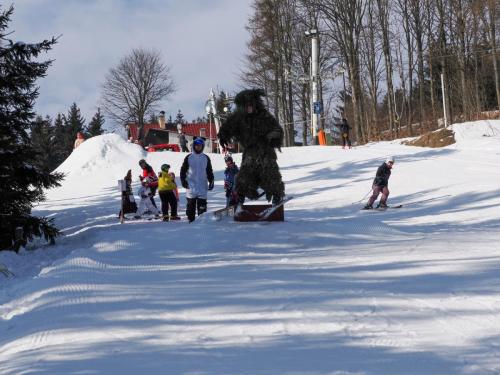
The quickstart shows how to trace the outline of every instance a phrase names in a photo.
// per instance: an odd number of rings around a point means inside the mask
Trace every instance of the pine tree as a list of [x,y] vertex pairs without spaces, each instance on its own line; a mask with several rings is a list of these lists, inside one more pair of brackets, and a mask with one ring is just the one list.
[[197,118],[192,121],[192,123],[197,124],[204,124],[208,123],[208,119],[204,116],[202,117],[198,116]]
[[44,199],[44,190],[58,185],[63,176],[57,173],[49,173],[36,166],[36,161],[40,156],[31,144],[28,132],[34,118],[33,106],[38,94],[37,80],[45,76],[51,61],[40,62],[40,55],[50,50],[57,41],[53,38],[36,44],[15,43],[6,37],[10,34],[7,30],[13,11],[13,5],[7,11],[0,11],[0,153],[1,157],[0,170],[0,249],[16,249],[24,242],[36,236],[42,236],[52,242],[59,232],[53,223],[53,219],[32,216],[31,211],[33,206]]
[[[221,122],[224,123],[227,116],[231,113],[232,107],[227,95],[222,89],[221,91],[216,99],[215,103],[217,114],[218,117]],[[213,113],[209,113],[209,119],[210,123],[215,121]]]
[[178,124],[183,124],[185,123],[184,116],[179,108],[176,118],[175,123]]
[[69,109],[68,114],[65,118],[65,123],[67,138],[67,145],[72,151],[73,147],[74,141],[76,139],[77,133],[82,132],[83,134],[85,124],[85,120],[82,116],[79,108],[76,103],[73,103]]
[[170,114],[166,122],[167,125],[175,125],[174,123],[171,115]]
[[56,117],[54,123],[54,131],[53,129],[54,137],[53,154],[54,162],[57,167],[65,161],[72,151],[72,146],[68,147],[68,143],[69,137],[67,134],[65,124],[65,116],[59,113]]
[[95,114],[89,124],[86,130],[86,134],[87,138],[100,135],[104,133],[104,129],[101,127],[103,126],[105,121],[104,117],[101,113],[100,108],[99,107],[97,111]]
[[33,149],[40,155],[35,161],[35,165],[42,170],[49,172],[53,171],[59,165],[54,157],[54,128],[52,125],[52,119],[47,115],[45,119],[41,116],[37,116],[35,120],[31,125],[30,138]]
[[224,116],[225,114],[229,114],[231,112],[232,108],[231,104],[227,97],[227,95],[222,89],[221,91],[216,99],[216,106],[217,114]]
[[158,116],[154,113],[152,112],[149,117],[149,118],[147,122],[149,124],[158,123]]

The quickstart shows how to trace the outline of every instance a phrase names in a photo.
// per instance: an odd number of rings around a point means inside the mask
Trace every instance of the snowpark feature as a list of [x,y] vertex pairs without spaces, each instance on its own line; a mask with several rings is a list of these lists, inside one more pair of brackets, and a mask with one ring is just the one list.
[[[286,206],[286,223],[236,223],[227,219],[218,222],[202,217],[193,224],[157,222],[118,224],[120,194],[115,183],[132,167],[134,179],[141,173],[137,161],[145,157],[156,171],[165,161],[178,173],[185,153],[147,153],[113,134],[86,140],[59,169],[68,175],[62,187],[48,192],[48,199],[37,211],[53,217],[65,234],[54,247],[0,253],[0,262],[16,275],[8,278],[0,276],[0,374],[179,374],[353,374],[491,374],[500,373],[500,169],[500,120],[454,125],[457,143],[439,150],[405,146],[395,142],[375,143],[345,151],[338,147],[311,147],[283,149],[279,161],[288,194],[295,196]],[[387,155],[395,155],[396,161],[390,183],[389,204],[406,204],[402,209],[374,213],[360,211],[377,168]],[[221,155],[211,155],[217,183],[209,199],[209,211],[224,205],[222,181],[224,162]],[[181,193],[181,214],[186,203]]]

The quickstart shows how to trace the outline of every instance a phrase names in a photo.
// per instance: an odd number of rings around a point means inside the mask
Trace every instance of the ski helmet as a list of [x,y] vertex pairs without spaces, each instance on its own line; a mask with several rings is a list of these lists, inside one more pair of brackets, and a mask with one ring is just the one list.
[[386,163],[391,163],[393,164],[395,160],[393,156],[388,156],[386,160]]
[[138,164],[142,167],[142,165],[143,165],[147,164],[145,160],[146,159],[141,159]]
[[233,159],[231,155],[226,155],[224,158],[224,160],[226,163],[229,162],[233,162]]
[[204,140],[201,138],[197,138],[193,141],[193,145],[200,145],[204,146],[205,144]]
[[[195,153],[201,153],[204,149],[205,145],[205,141],[201,138],[196,138],[193,142],[193,149]],[[201,149],[202,150],[198,151],[194,148],[198,145],[201,145]]]
[[161,166],[161,170],[165,172],[168,172],[169,168],[170,170],[170,165],[168,164],[164,164]]

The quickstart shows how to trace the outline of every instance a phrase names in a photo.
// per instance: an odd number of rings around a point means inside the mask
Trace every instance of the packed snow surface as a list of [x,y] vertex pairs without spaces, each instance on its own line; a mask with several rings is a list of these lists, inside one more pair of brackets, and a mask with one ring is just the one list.
[[[116,182],[131,168],[136,181],[140,171],[137,161],[144,157],[157,170],[165,161],[178,173],[185,153],[147,153],[113,134],[88,139],[59,169],[67,175],[62,187],[48,192],[48,201],[36,209],[38,213],[54,217],[65,234],[56,245],[25,249],[19,254],[0,252],[0,261],[14,273],[14,277],[0,277],[0,374],[308,374],[312,375],[413,374],[500,374],[500,120],[453,125],[458,143],[442,149],[415,148],[394,142],[374,143],[348,150],[337,147],[308,147],[284,149],[278,158],[288,193],[295,198],[286,205],[286,223],[236,223],[230,220],[212,222],[209,212],[194,223],[174,222],[117,223],[120,198]],[[376,170],[389,154],[397,158],[390,181],[390,205],[404,204],[404,208],[378,212],[361,211]],[[209,210],[223,206],[223,157],[210,154],[216,173],[216,187],[209,197]],[[181,214],[185,207],[184,192],[181,188]]]

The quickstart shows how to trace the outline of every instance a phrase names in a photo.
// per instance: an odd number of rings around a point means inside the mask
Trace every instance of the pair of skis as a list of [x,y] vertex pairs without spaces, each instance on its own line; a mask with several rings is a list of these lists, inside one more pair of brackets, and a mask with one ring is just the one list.
[[403,206],[401,203],[400,205],[396,205],[383,207],[379,207],[368,209],[370,208],[363,208],[363,210],[370,211],[386,211],[388,209],[395,209],[402,208]]
[[[138,223],[143,222],[160,221],[164,221],[162,214],[157,217],[149,215],[143,215],[145,216],[137,217],[124,217],[124,222],[130,222],[130,223],[134,222]],[[181,222],[184,220],[180,219],[176,220],[168,219],[170,220],[165,220],[165,222]]]
[[265,221],[270,217],[272,216],[275,211],[281,207],[286,203],[292,199],[293,199],[293,196],[287,196],[282,199],[278,204],[273,205],[270,207],[266,209],[256,216],[260,217],[259,218],[259,221]]
[[218,221],[222,219],[223,217],[232,216],[233,216],[236,208],[236,205],[230,205],[230,206],[217,210],[213,211],[214,218]]
[[405,207],[416,204],[420,204],[425,202],[429,202],[445,198],[451,196],[451,194],[447,194],[442,196],[431,198],[420,200],[410,202],[403,205],[403,204],[388,206],[385,208],[380,208],[368,209],[362,208],[362,210],[371,211],[385,211],[388,209],[397,209]]

